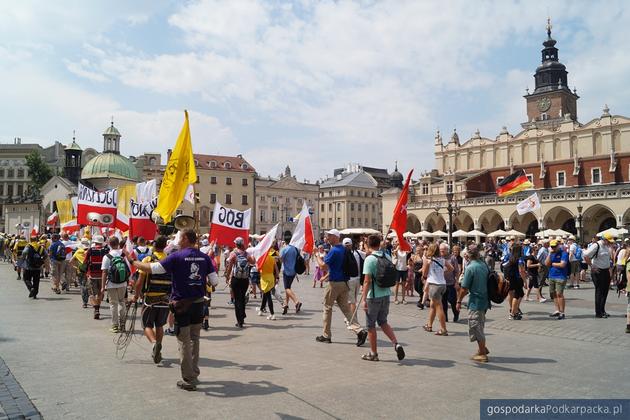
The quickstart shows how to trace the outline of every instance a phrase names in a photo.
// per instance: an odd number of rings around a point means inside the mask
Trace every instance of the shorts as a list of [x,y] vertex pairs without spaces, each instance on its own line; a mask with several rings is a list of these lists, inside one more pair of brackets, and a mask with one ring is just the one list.
[[570,275],[575,275],[579,274],[580,270],[580,262],[576,260],[577,261],[571,261],[570,264]]
[[174,317],[175,318],[176,334],[177,336],[177,329],[179,328],[202,323],[204,316],[204,302],[199,302],[197,303],[192,303],[189,308],[185,313],[181,314],[175,314]]
[[469,332],[469,338],[471,342],[478,341],[476,342],[485,341],[485,327],[486,311],[473,310],[469,310],[468,318]]
[[88,291],[89,295],[94,296],[99,296],[101,293],[101,279],[99,278],[89,278],[88,277],[86,286]]
[[524,296],[523,286],[524,288],[523,280],[520,275],[513,279],[509,279],[509,290],[514,292],[514,297],[516,298],[520,298]]
[[557,295],[555,294],[560,294],[562,295],[564,290],[566,286],[567,280],[565,279],[555,279],[549,278],[549,291],[550,295],[552,294]]
[[260,282],[260,273],[258,272],[251,272],[250,275],[250,283],[253,284],[259,284]]
[[407,270],[403,271],[397,270],[397,283],[405,283],[407,279],[408,274]]
[[446,291],[446,285],[442,285],[432,284],[430,282],[429,286],[428,295],[429,295],[429,299],[433,300],[437,300],[441,301],[443,296]]
[[352,278],[354,279],[350,279],[347,283],[349,288],[349,293],[348,297],[351,304],[356,304],[357,302],[358,293],[360,288],[360,282],[359,278]]
[[528,289],[532,290],[530,289],[534,288],[539,288],[538,279],[538,275],[531,275],[529,276]]
[[168,307],[161,307],[143,306],[142,311],[142,328],[157,328],[162,327],[166,324],[168,316],[169,311]]
[[383,297],[375,298],[371,298],[367,299],[367,304],[368,308],[366,314],[366,320],[367,328],[371,329],[375,328],[377,323],[381,327],[387,323],[387,319],[389,311],[390,296],[385,296]]
[[283,281],[284,289],[291,289],[292,284],[296,276],[297,275],[287,275],[283,273]]
[[586,271],[588,268],[588,264],[584,263],[586,262],[581,262],[580,264],[580,268],[582,271]]

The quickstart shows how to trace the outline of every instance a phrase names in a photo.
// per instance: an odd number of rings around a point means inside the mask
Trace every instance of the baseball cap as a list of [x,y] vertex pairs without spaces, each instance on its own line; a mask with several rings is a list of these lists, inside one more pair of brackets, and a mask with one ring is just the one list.
[[530,244],[530,240],[529,239],[525,239],[523,243],[526,245]]
[[101,235],[94,235],[92,239],[93,242],[99,244],[105,243],[104,242],[104,237]]
[[347,245],[352,245],[352,239],[350,238],[344,238],[342,242],[342,243],[344,246]]
[[341,234],[340,234],[339,230],[335,229],[331,229],[327,231],[325,231],[326,236],[327,235],[331,235],[335,236],[340,237]]
[[609,242],[615,242],[615,238],[613,236],[610,232],[605,232],[602,236],[601,234],[601,238],[606,240]]
[[203,239],[201,242],[202,246],[208,246],[209,244],[208,240],[207,239]]
[[244,244],[244,239],[241,237],[237,237],[234,241],[234,242],[236,245],[240,245]]
[[555,239],[554,239],[549,242],[549,243],[551,247],[554,247],[558,245],[558,241]]

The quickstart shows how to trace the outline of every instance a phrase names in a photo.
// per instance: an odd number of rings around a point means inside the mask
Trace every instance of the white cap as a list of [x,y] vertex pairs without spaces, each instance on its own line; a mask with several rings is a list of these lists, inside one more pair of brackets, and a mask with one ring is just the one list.
[[203,239],[201,242],[202,245],[204,246],[208,246],[209,244],[209,243],[207,239]]
[[347,245],[352,245],[352,239],[350,238],[344,238],[342,242],[342,243],[344,246]]
[[92,238],[92,242],[95,243],[100,244],[104,243],[104,237],[101,235],[94,235]]
[[331,235],[335,236],[340,237],[341,234],[340,234],[339,230],[335,229],[331,229],[327,231],[325,231],[326,236],[327,235]]

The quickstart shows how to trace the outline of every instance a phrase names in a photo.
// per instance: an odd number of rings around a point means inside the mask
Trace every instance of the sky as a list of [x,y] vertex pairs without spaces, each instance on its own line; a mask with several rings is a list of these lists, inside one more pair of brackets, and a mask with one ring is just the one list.
[[520,123],[526,120],[525,89],[534,87],[533,73],[539,64],[547,17],[551,17],[560,59],[569,70],[569,86],[578,88],[578,119],[584,123],[600,115],[605,103],[613,114],[630,115],[630,56],[627,41],[630,37],[630,4],[625,1],[402,1],[315,1],[201,0],[189,1],[119,0],[99,1],[65,0],[53,1],[0,2],[0,142],[9,143],[16,137],[46,146],[57,140],[68,145],[75,129],[79,145],[102,150],[102,133],[112,119],[122,135],[121,152],[125,155],[159,152],[172,148],[183,121],[183,109],[189,110],[193,147],[195,153],[243,155],[263,176],[280,174],[288,163],[297,179],[314,181],[351,162],[392,170],[397,160],[400,172],[430,170],[434,167],[433,144],[437,128],[446,142],[455,128],[463,143],[479,128],[482,137],[494,139],[505,125],[512,134],[520,132]]

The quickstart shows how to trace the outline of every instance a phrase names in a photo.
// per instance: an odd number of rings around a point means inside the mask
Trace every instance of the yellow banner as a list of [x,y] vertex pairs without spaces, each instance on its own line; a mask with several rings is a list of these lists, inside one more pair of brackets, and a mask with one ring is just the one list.
[[185,113],[185,120],[173,151],[169,159],[165,170],[160,189],[157,208],[155,210],[166,223],[170,221],[173,215],[185,196],[186,191],[189,185],[196,182],[197,177],[192,148],[188,116],[187,110]]
[[56,203],[59,219],[60,225],[68,222],[73,219],[73,210],[72,201],[69,199],[65,200],[57,200]]
[[125,215],[130,216],[130,199],[136,200],[136,183],[123,185],[118,187],[117,204],[118,210]]

